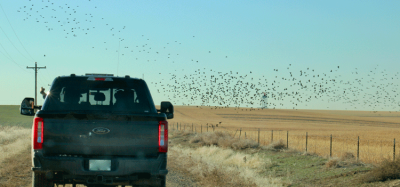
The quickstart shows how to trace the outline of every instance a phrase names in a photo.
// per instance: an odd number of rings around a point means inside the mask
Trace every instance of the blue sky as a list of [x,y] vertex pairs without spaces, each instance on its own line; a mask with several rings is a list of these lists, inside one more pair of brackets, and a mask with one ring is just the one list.
[[[157,92],[158,87],[150,82],[172,83],[171,75],[182,77],[193,73],[199,69],[204,69],[226,73],[232,71],[244,76],[252,71],[251,75],[255,79],[267,78],[270,82],[281,77],[287,77],[290,72],[298,72],[307,68],[314,69],[316,74],[327,73],[334,69],[338,80],[353,82],[357,79],[363,78],[364,87],[375,87],[371,90],[362,90],[368,95],[384,91],[392,98],[391,103],[374,108],[358,104],[352,109],[375,110],[399,110],[398,97],[398,76],[400,57],[400,1],[206,1],[102,1],[98,0],[84,1],[24,0],[8,1],[2,0],[0,14],[0,51],[1,75],[0,84],[2,88],[0,104],[19,104],[21,98],[34,95],[34,70],[27,70],[25,66],[34,66],[35,61],[40,66],[47,66],[46,70],[39,70],[38,87],[42,86],[48,89],[53,79],[60,75],[92,73],[108,73],[138,77],[144,76],[150,87],[155,103],[171,99],[166,95]],[[327,102],[331,96],[326,95],[324,101],[317,99],[307,104],[301,102],[296,108],[315,109],[351,109],[342,102]],[[284,102],[276,108],[293,108],[292,104]],[[180,94],[180,102],[173,100],[177,106],[188,98]],[[385,91],[371,84],[386,84]],[[280,87],[287,87],[290,83],[283,81]],[[344,92],[345,85],[337,89]],[[347,101],[351,100],[358,97],[352,95]],[[7,92],[4,88],[11,88]]]

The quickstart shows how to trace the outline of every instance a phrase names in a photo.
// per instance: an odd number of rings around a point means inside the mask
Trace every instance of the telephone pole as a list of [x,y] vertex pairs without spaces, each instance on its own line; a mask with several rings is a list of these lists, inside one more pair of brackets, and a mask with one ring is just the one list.
[[37,75],[38,69],[46,69],[46,65],[45,67],[37,67],[37,62],[35,62],[35,67],[28,67],[27,65],[27,69],[34,69],[35,71],[35,98],[34,105],[37,105]]

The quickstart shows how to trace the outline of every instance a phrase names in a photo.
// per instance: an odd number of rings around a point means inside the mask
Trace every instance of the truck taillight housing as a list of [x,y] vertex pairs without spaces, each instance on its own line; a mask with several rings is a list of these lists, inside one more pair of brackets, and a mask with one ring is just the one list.
[[159,152],[167,152],[168,150],[168,122],[166,121],[160,121],[159,124],[159,142],[158,140],[159,148]]
[[37,117],[35,118],[34,119],[32,132],[33,144],[33,149],[42,149],[43,139],[43,126],[44,128],[43,118]]

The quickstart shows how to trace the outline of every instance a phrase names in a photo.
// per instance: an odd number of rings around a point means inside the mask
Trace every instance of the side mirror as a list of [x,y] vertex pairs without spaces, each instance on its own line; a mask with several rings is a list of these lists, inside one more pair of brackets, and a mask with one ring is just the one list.
[[167,119],[172,119],[174,116],[174,110],[173,106],[170,102],[164,101],[162,102],[161,103],[161,108],[160,112],[163,113],[165,113],[167,117]]
[[34,111],[34,98],[26,97],[22,102],[20,106],[20,114],[22,115],[26,115],[33,116],[35,114]]

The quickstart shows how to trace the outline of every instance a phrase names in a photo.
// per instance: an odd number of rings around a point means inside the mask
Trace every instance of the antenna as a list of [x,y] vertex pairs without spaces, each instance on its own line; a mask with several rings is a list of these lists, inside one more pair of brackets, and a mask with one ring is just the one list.
[[119,56],[120,52],[120,40],[119,42],[118,55],[117,69],[117,75],[118,77],[119,65],[119,60],[120,54]]
[[268,105],[267,98],[268,98],[267,93],[263,92],[262,94],[263,94],[261,97],[261,108],[268,108],[267,105]]

